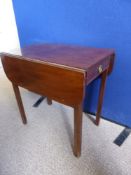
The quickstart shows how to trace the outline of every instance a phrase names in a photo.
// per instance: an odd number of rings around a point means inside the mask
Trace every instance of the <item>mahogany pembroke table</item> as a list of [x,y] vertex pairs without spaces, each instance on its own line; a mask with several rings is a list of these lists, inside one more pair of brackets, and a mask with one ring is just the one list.
[[99,76],[101,76],[101,82],[98,103],[97,111],[96,116],[96,125],[99,125],[103,99],[105,86],[107,75],[110,74],[113,68],[114,58],[115,54],[113,49],[106,49],[96,48],[77,46],[68,45],[50,44],[39,44],[35,45],[31,45],[21,49],[19,52],[7,53],[1,53],[1,57],[4,70],[8,78],[12,83],[14,91],[23,122],[25,125],[27,121],[18,86],[22,87],[29,90],[47,97],[48,101],[48,104],[51,104],[51,99],[74,108],[74,147],[73,151],[75,156],[79,157],[81,153],[82,124],[82,108],[85,91],[86,86]]

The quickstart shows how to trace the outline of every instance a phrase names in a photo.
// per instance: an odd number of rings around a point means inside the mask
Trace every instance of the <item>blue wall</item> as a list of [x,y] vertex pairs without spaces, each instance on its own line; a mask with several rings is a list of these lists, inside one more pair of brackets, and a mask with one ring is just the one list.
[[[101,1],[95,0],[50,0],[30,0],[26,1],[20,0],[13,0],[13,2],[18,30],[21,46],[24,46],[33,43],[50,43],[66,43],[84,45],[98,47],[115,48],[117,56],[113,73],[108,79],[105,98],[104,103],[102,115],[109,119],[117,122],[121,124],[131,126],[131,0],[112,0],[108,1],[102,0]],[[92,113],[96,111],[95,107],[96,105],[99,80],[96,80],[92,85],[88,87],[88,100],[89,101],[85,100],[85,110],[90,110]]]

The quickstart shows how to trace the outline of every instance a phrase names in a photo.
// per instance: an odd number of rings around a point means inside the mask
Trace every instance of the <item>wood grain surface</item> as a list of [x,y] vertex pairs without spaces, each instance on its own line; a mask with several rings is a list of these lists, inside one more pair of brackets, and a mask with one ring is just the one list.
[[2,59],[3,66],[7,76],[12,83],[17,85],[42,95],[59,102],[70,106],[74,106],[82,101],[84,96],[85,84],[85,72],[83,71],[78,71],[64,67],[59,67],[55,65],[51,65],[27,60],[23,59],[20,59],[9,56],[4,56]]

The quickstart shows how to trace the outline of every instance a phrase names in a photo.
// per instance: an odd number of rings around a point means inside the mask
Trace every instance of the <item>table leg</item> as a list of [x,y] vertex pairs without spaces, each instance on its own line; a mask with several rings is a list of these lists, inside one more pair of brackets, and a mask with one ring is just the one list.
[[24,109],[21,97],[20,93],[19,88],[18,86],[12,83],[15,95],[19,109],[23,123],[24,124],[28,123],[27,122],[27,121]]
[[105,70],[102,74],[101,82],[99,94],[98,103],[96,117],[96,125],[99,125],[100,121],[102,107],[104,94],[106,82],[107,74],[108,74],[108,70],[109,69]]
[[79,106],[74,107],[74,154],[76,157],[80,157],[81,153],[81,144],[82,140],[81,142],[82,138],[82,114],[83,110],[82,105],[77,105]]
[[47,101],[48,105],[51,105],[52,104],[52,100],[47,97]]

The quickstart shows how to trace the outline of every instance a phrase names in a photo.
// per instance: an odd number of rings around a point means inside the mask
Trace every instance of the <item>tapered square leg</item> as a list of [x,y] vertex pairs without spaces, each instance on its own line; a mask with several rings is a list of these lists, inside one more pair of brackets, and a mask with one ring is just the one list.
[[79,106],[74,107],[74,154],[76,157],[80,157],[81,153],[81,149],[82,135],[82,116],[83,110],[82,105],[77,105]]
[[107,76],[108,72],[108,70],[109,69],[105,70],[102,74],[101,82],[99,94],[98,103],[96,117],[96,125],[99,125],[100,121],[102,107],[104,94],[106,83]]
[[52,100],[47,97],[47,101],[48,105],[51,105],[52,104]]
[[21,97],[20,92],[18,86],[12,83],[15,95],[19,109],[21,116],[23,124],[26,124],[27,122],[27,121],[24,109]]

